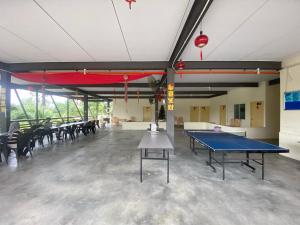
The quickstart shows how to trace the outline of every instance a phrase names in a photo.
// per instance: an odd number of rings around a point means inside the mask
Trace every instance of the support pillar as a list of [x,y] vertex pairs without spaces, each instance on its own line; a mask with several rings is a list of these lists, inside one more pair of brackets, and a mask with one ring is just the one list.
[[84,118],[83,116],[84,120],[84,121],[88,121],[88,95],[84,95]]
[[156,95],[155,100],[155,122],[158,123],[158,117],[159,113],[158,104],[158,99]]
[[[175,86],[175,72],[173,69],[169,68],[167,70],[167,97],[166,101],[167,109],[167,113],[166,117],[167,121],[166,127],[167,129],[167,133],[170,139],[174,146],[174,129],[175,131],[174,122],[174,108],[175,110],[174,102],[175,96],[174,98]],[[174,149],[174,153],[175,155],[175,151]]]
[[108,99],[107,104],[106,111],[107,115],[109,115],[110,109],[110,101]]
[[69,111],[69,99],[67,97],[67,122],[69,122],[69,116],[70,118]]
[[36,124],[40,123],[39,122],[39,112],[38,103],[39,105],[38,96],[38,90],[36,90],[36,94],[35,105],[35,114]]
[[97,100],[96,107],[96,120],[98,120],[99,110],[99,102]]
[[0,113],[1,127],[1,132],[5,132],[8,131],[10,125],[11,115],[11,74],[6,72],[1,72],[1,100],[0,102],[1,106]]

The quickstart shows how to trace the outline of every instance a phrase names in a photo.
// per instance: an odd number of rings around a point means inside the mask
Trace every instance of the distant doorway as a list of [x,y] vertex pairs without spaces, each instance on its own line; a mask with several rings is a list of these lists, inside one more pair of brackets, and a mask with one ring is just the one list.
[[219,111],[220,113],[220,125],[226,125],[226,105],[220,105]]
[[251,117],[250,124],[251,127],[255,127],[259,128],[260,127],[264,127],[264,105],[262,101],[255,101],[250,103],[250,113]]
[[199,106],[191,106],[190,109],[190,122],[198,122],[199,120]]
[[208,106],[201,106],[200,113],[200,121],[203,122],[209,122],[209,117],[210,111]]
[[152,110],[150,106],[144,106],[143,109],[143,121],[146,122],[151,122],[152,120]]

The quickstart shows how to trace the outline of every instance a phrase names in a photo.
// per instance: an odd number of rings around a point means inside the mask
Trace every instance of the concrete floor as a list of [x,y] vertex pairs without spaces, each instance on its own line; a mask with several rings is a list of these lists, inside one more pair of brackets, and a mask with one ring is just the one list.
[[139,183],[139,153],[136,148],[144,132],[104,131],[98,130],[96,136],[81,137],[73,143],[59,143],[45,149],[36,151],[34,159],[23,160],[18,168],[13,162],[8,168],[4,163],[0,164],[0,224],[19,225],[33,224],[38,225],[70,225],[108,224],[117,225],[131,224],[160,225],[185,224],[225,225],[256,224],[269,225],[300,224],[300,163],[277,155],[266,156],[266,180],[262,181],[260,177],[260,169],[255,174],[237,164],[228,166],[226,180],[222,181],[220,168],[215,174],[205,165],[206,154],[193,155],[188,148],[188,139],[180,132],[176,133],[177,155],[171,159],[170,170],[170,183],[166,184],[166,162],[158,161],[144,161],[144,183]]

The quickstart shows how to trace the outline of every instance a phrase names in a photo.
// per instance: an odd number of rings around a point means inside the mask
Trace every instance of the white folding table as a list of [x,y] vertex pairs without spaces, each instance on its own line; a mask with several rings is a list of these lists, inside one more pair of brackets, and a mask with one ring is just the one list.
[[[167,183],[169,183],[169,150],[173,150],[174,148],[168,136],[165,132],[159,132],[156,134],[152,134],[149,130],[143,137],[138,146],[138,149],[140,149],[140,180],[142,183],[142,161],[145,160],[163,160],[167,161]],[[157,152],[162,153],[162,157],[150,157],[148,151],[149,149],[156,153]]]

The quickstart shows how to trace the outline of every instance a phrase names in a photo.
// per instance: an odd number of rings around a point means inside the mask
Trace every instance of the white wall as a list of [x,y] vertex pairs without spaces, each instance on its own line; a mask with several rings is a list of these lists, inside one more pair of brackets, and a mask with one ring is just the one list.
[[[219,107],[222,105],[226,105],[226,110],[228,111],[228,95],[225,95],[216,97],[210,99],[210,122],[218,124],[220,123],[220,116]],[[230,124],[230,120],[228,118],[228,113],[227,111],[226,114],[226,124]]]
[[[278,138],[279,128],[279,85],[269,86],[267,82],[260,82],[259,87],[247,88],[235,88],[229,91],[227,95],[217,97],[208,99],[175,99],[175,107],[174,116],[182,116],[185,122],[190,121],[190,106],[210,106],[210,116],[209,121],[213,123],[219,124],[219,105],[227,105],[227,125],[229,125],[232,118],[234,118],[234,104],[246,104],[246,119],[241,121],[241,127],[247,129],[247,136],[254,138]],[[125,104],[123,99],[117,99],[117,102],[113,106],[113,116],[117,116],[121,119],[128,119],[132,116],[136,117],[137,122],[143,120],[143,106],[150,106],[148,99],[141,99],[139,104],[137,104],[137,99],[128,99],[128,112],[126,112]],[[250,128],[250,101],[263,101],[265,105],[265,113],[269,116],[265,116],[265,123],[266,127],[262,128]],[[154,114],[154,105],[152,105],[152,110]]]
[[259,87],[251,88],[236,88],[228,91],[228,94],[223,96],[216,97],[211,99],[210,103],[211,107],[211,117],[210,121],[215,123],[219,123],[219,106],[222,105],[226,105],[227,113],[227,124],[229,125],[230,124],[230,120],[234,118],[234,104],[245,104],[245,120],[241,120],[241,127],[250,127],[250,102],[257,101],[263,101],[265,105],[266,95],[266,82],[260,82]]
[[280,133],[279,137],[280,145],[290,149],[290,153],[284,154],[287,156],[295,159],[300,160],[300,143],[298,143],[300,140],[300,110],[284,110],[284,104],[283,100],[285,91],[289,91],[300,90],[300,54],[292,58],[283,61],[283,69],[280,73],[280,100],[281,105],[280,128]]
[[258,88],[239,88],[233,89],[228,92],[227,110],[229,121],[234,118],[234,104],[245,104],[245,120],[241,120],[241,127],[250,127],[250,102],[257,101],[263,101],[265,105],[266,82],[261,82]]
[[182,116],[184,121],[185,122],[190,121],[190,107],[193,106],[210,106],[210,100],[208,99],[175,99],[174,106],[175,112],[174,110],[174,115],[178,117],[178,116]]
[[127,112],[126,109],[126,105],[124,99],[117,99],[113,101],[113,105],[112,116],[118,117],[120,119],[125,119],[129,120],[132,116],[136,118],[136,121],[143,121],[143,107],[146,106],[150,106],[152,107],[152,111],[154,114],[154,104],[152,105],[151,106],[148,99],[140,99],[138,104],[138,100],[136,99],[128,99],[127,108]]

